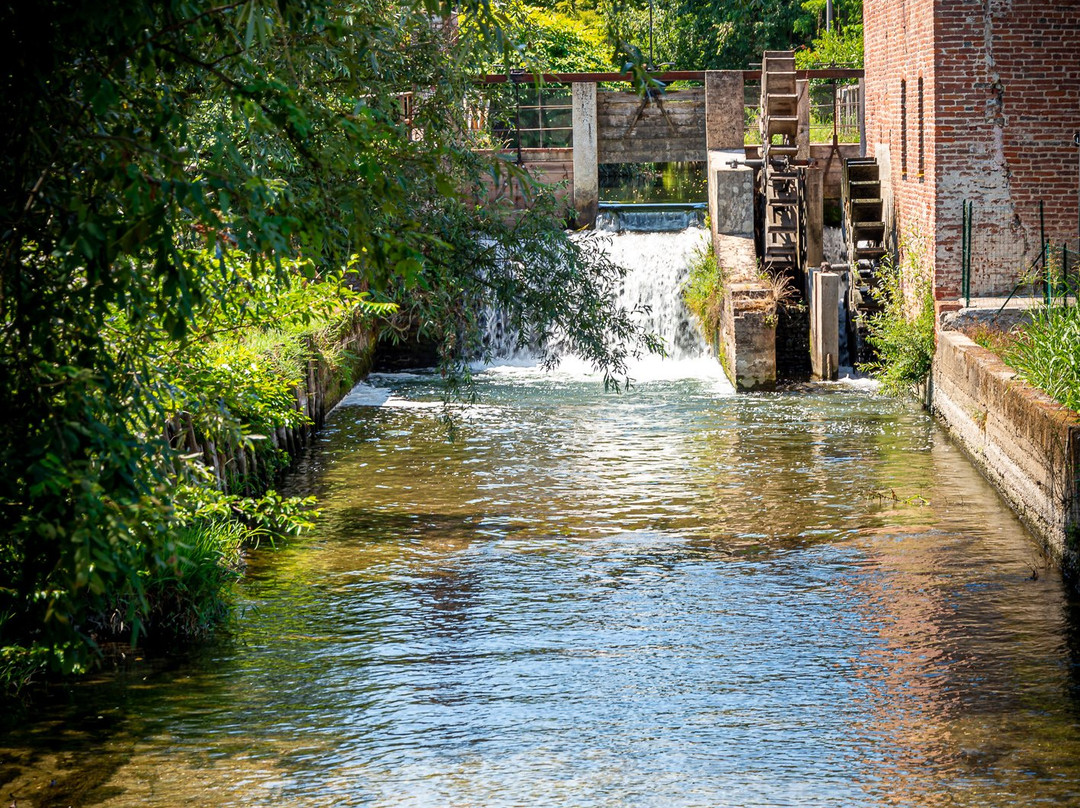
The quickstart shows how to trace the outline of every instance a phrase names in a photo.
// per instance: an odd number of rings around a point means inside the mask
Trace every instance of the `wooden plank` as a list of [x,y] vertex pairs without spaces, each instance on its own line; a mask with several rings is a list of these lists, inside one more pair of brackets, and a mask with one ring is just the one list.
[[[598,92],[598,104],[609,103],[639,103],[642,96],[637,93],[609,90]],[[664,102],[680,100],[700,101],[704,98],[705,92],[704,88],[687,88],[663,93],[658,95]]]
[[609,147],[607,143],[599,143],[598,158],[600,163],[679,162],[704,161],[707,155],[703,140],[698,144],[659,141],[637,144],[627,144]]
[[[563,162],[572,164],[572,158],[573,148],[568,148],[552,147],[548,148],[524,148],[520,150],[522,163]],[[514,149],[497,150],[476,150],[477,154],[487,156],[497,155],[510,162],[517,162],[518,151]]]

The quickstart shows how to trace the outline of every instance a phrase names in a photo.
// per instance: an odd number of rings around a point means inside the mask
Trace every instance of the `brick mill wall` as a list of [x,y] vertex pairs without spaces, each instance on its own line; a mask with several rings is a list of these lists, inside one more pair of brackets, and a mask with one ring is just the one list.
[[[925,269],[932,272],[936,240],[935,223],[937,200],[934,193],[936,175],[934,139],[928,136],[933,130],[935,121],[933,100],[935,88],[934,14],[935,0],[864,0],[866,117],[867,154],[877,157],[882,175],[885,218],[894,239],[909,249],[919,249]],[[919,149],[920,113],[922,118],[923,143],[921,161]],[[918,94],[921,78],[923,101],[920,109]]]
[[[1006,293],[1012,289],[1025,261],[1039,249],[1039,201],[1044,201],[1047,236],[1056,242],[1077,236],[1077,151],[1071,140],[1080,125],[1080,0],[907,0],[865,0],[867,115],[868,147],[887,166],[899,230],[931,230],[926,263],[934,269],[937,298],[955,298],[960,292],[962,202],[970,198],[975,204],[972,294]],[[919,110],[917,81],[923,77],[923,176],[918,173]],[[901,105],[901,81],[906,83],[906,104]],[[902,153],[906,131],[907,148],[906,173]]]

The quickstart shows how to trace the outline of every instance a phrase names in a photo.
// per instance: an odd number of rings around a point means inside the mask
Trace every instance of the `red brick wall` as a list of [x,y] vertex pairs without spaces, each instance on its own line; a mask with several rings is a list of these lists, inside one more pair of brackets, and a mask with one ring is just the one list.
[[[968,198],[975,204],[972,292],[976,295],[1011,292],[1024,262],[1040,247],[1038,201],[1044,200],[1047,236],[1057,242],[1077,234],[1077,149],[1071,145],[1073,133],[1080,129],[1080,0],[865,0],[867,115],[867,136],[870,153],[887,158],[899,231],[931,230],[925,262],[934,270],[937,297],[957,297],[960,292],[961,205]],[[920,72],[924,78],[926,176],[920,181],[911,170],[912,156],[918,152],[916,81]],[[908,176],[903,179],[900,166],[900,80],[908,82]]]
[[[935,119],[933,100],[935,88],[934,12],[935,0],[864,0],[866,120],[867,153],[877,157],[883,175],[883,197],[886,207],[885,218],[900,246],[920,252],[926,271],[932,271],[936,240],[937,201],[934,192],[936,178],[934,129]],[[923,174],[919,174],[918,124],[919,120],[918,87],[920,76],[923,80],[923,125],[924,141]],[[902,81],[906,86],[906,128],[902,126]],[[906,173],[903,158],[905,130],[907,143]]]

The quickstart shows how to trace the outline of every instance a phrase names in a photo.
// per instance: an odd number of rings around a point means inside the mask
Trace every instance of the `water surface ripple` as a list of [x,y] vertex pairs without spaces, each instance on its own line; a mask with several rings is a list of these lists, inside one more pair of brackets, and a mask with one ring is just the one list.
[[454,410],[455,440],[448,440],[437,380],[424,374],[376,378],[351,399],[383,406],[343,406],[289,483],[294,492],[318,492],[326,514],[316,533],[253,555],[233,635],[201,653],[166,665],[141,662],[82,687],[4,742],[4,797],[20,804],[300,806],[977,806],[1080,804],[1080,729],[1077,722],[1077,623],[1071,598],[1021,525],[925,413],[849,385],[823,385],[777,394],[736,396],[717,378],[649,381],[620,396],[604,395],[595,379],[505,367],[480,375],[479,404]]

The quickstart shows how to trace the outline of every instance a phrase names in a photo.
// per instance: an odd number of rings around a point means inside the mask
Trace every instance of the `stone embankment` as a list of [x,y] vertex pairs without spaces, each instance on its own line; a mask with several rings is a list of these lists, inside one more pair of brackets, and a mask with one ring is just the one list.
[[[294,390],[296,411],[307,416],[297,426],[280,427],[265,437],[277,450],[284,450],[290,460],[296,458],[323,424],[327,414],[371,368],[375,345],[371,324],[360,319],[342,335],[331,353],[335,358],[331,363],[313,344],[308,345],[306,367],[301,383]],[[279,452],[271,458],[254,447],[221,446],[197,432],[186,413],[171,420],[166,427],[166,437],[173,445],[193,454],[201,454],[207,467],[212,471],[219,489],[226,493],[260,495],[271,485],[282,466]]]
[[1040,539],[1052,557],[1074,576],[1078,570],[1080,529],[1080,416],[1020,379],[997,355],[983,348],[958,331],[940,330],[927,397],[930,408],[945,424],[986,478],[994,485],[1027,526]]

